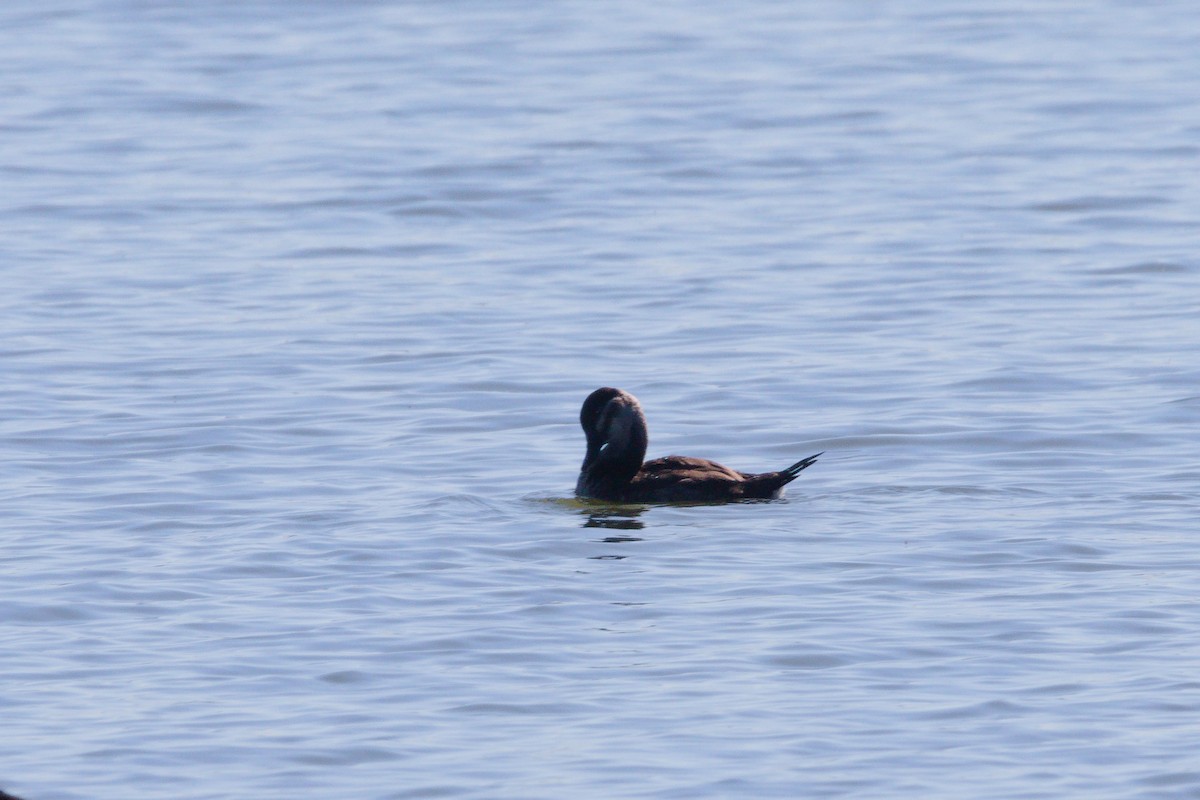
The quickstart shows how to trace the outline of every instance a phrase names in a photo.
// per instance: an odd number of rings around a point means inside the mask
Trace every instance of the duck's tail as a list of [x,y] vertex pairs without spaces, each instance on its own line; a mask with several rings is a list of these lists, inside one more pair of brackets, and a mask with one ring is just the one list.
[[824,451],[818,453],[801,460],[779,472],[779,475],[784,476],[783,484],[790,482],[796,478],[802,471],[816,462],[819,456],[823,455]]

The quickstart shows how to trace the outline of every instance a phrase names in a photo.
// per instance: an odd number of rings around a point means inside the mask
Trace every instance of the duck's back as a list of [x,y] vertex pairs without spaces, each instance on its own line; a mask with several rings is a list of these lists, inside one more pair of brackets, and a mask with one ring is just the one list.
[[786,481],[776,472],[750,476],[706,459],[678,456],[669,456],[644,463],[627,488],[629,502],[718,502],[741,498],[767,498],[775,496]]

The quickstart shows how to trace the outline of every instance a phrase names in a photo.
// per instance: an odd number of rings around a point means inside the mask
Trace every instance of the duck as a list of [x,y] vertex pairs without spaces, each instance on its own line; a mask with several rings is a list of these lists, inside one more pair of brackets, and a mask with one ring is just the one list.
[[824,451],[808,457],[780,471],[760,473],[744,473],[706,459],[673,455],[644,462],[648,441],[647,423],[639,401],[631,394],[618,388],[602,387],[592,392],[583,403],[579,417],[588,445],[574,492],[580,498],[622,503],[665,503],[682,502],[715,503],[751,499],[773,499],[779,497],[784,487],[815,462]]

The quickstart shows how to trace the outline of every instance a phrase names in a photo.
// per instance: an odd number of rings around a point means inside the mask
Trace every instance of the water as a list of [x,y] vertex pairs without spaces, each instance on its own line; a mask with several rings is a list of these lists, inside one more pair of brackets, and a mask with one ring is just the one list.
[[[31,800],[347,797],[360,798],[1132,798],[1199,797],[1200,634],[1197,423],[1200,419],[1199,26],[1190,3],[781,4],[243,3],[95,2],[9,3],[0,13],[0,343],[4,513],[0,520],[0,786]],[[707,456],[746,470],[779,468],[820,449],[828,453],[777,502],[710,507],[611,508],[569,499],[583,448],[577,407],[600,384],[638,394],[650,419],[651,453]]]

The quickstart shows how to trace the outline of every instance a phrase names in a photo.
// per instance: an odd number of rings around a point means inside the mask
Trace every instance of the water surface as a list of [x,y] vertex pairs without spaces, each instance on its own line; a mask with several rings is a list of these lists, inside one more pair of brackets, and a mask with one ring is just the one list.
[[[98,2],[13,4],[0,11],[0,347],[1,383],[0,785],[31,800],[343,797],[362,798],[1129,798],[1200,797],[1197,427],[1200,421],[1197,17],[1188,3],[847,5],[829,8],[752,4],[279,3]],[[763,471],[827,450],[778,503],[614,509],[569,499],[583,450],[578,404],[600,384],[635,392],[649,415],[652,455],[683,453]]]

